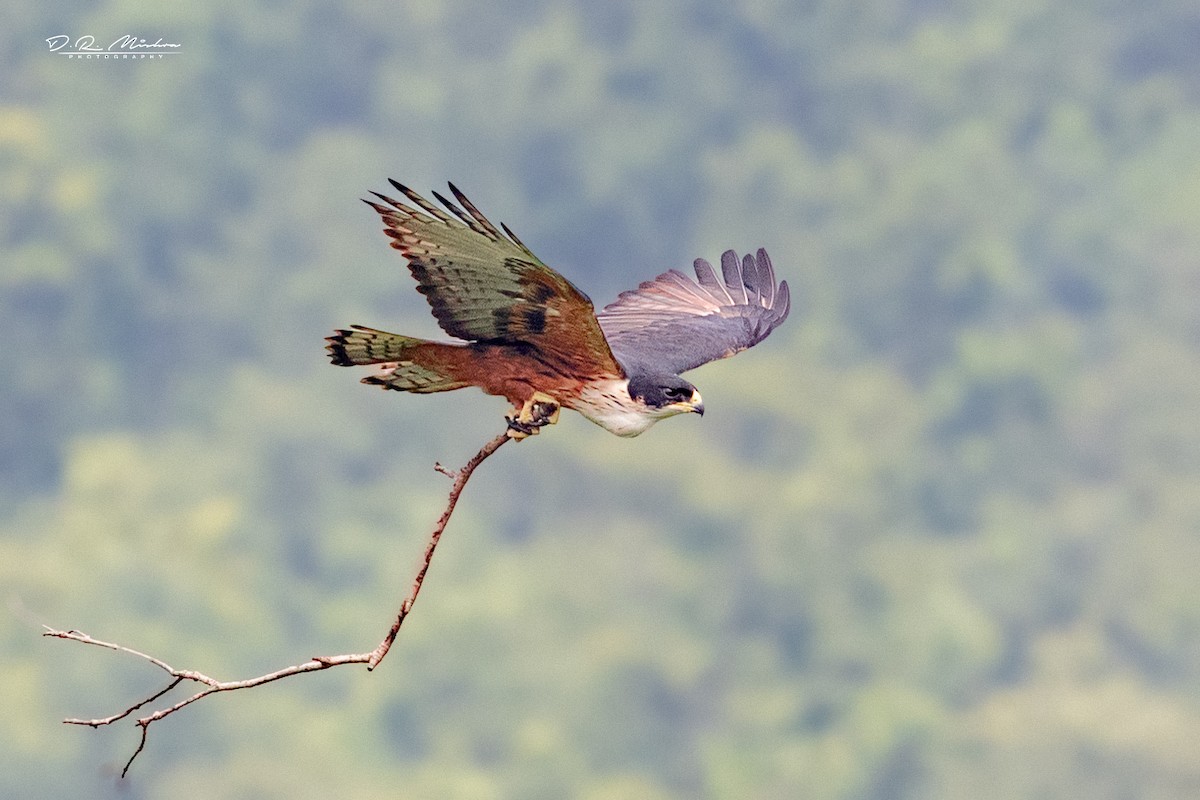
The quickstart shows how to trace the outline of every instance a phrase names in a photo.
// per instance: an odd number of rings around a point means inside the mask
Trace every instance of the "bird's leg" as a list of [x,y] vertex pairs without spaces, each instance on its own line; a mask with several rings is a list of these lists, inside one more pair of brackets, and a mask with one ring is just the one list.
[[511,416],[506,416],[508,427],[507,435],[511,438],[519,440],[538,433],[541,428],[547,425],[554,424],[558,421],[561,405],[553,398],[541,392],[535,392],[524,404],[520,411]]

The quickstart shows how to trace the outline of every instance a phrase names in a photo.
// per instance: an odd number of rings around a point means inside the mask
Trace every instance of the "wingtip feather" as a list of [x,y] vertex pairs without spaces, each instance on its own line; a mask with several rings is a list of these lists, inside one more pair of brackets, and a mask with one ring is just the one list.
[[761,284],[761,277],[758,271],[758,267],[754,254],[747,253],[742,259],[742,283],[747,292],[747,301],[761,306],[760,299],[762,295]]
[[481,228],[485,231],[487,235],[495,240],[501,238],[500,232],[472,202],[452,182],[448,182],[449,188],[459,203],[470,215]]
[[741,263],[735,251],[727,250],[722,254],[721,261],[722,273],[725,284],[732,297],[734,304],[744,304],[748,301],[741,271]]
[[775,273],[769,256],[764,248],[758,248],[757,253],[757,265],[760,282],[759,292],[765,306],[771,309],[774,305],[777,291]]
[[777,310],[777,317],[776,326],[786,320],[790,311],[790,293],[787,281],[783,280],[778,284],[778,288],[772,308]]
[[[437,191],[432,192],[435,199],[451,212],[465,225],[473,231],[482,235],[487,236],[486,230],[479,225],[469,213],[455,203],[449,200]],[[454,194],[458,196],[454,189],[453,184],[449,184]]]

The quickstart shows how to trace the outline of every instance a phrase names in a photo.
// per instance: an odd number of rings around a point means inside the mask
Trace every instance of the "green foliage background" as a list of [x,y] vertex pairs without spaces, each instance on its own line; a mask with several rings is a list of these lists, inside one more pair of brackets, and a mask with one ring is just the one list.
[[[903,0],[605,3],[287,2],[162,4],[95,0],[70,10],[10,2],[0,34],[0,556],[0,795],[8,797],[803,798],[1192,798],[1200,796],[1200,599],[1200,18],[1193,2]],[[208,701],[157,726],[127,783],[114,777],[138,738],[131,724],[98,732],[61,726],[61,717],[109,715],[160,682],[155,670],[124,657],[38,637],[40,623],[81,629],[223,678],[247,677],[311,657],[372,647],[402,594],[448,486],[432,462],[460,463],[501,426],[502,402],[473,393],[414,398],[369,390],[324,362],[321,337],[353,321],[426,336],[437,329],[361,196],[390,176],[427,190],[450,178],[598,301],[692,258],[766,246],[797,300],[790,322],[753,353],[694,373],[710,411],[621,441],[573,416],[536,440],[503,449],[468,487],[413,617],[379,672],[334,671]],[[48,52],[46,36],[93,34],[102,43],[128,33],[182,43],[182,53],[157,62],[76,62]]]

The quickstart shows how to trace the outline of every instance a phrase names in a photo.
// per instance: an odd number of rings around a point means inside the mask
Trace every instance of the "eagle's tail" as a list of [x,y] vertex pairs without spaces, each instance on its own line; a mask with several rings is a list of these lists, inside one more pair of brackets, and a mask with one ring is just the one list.
[[381,372],[362,379],[363,383],[378,385],[386,389],[423,393],[448,391],[473,385],[455,376],[463,362],[464,346],[440,343],[353,325],[351,330],[337,330],[333,336],[327,338],[329,355],[332,363],[339,366],[378,365]]

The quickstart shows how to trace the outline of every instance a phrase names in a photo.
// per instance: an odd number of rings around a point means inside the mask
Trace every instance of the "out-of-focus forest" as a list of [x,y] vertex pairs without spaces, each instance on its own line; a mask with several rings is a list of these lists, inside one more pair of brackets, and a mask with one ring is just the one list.
[[[1197,798],[1200,788],[1200,20],[1195,2],[900,0],[826,2],[204,3],[98,2],[24,5],[0,26],[0,575],[0,794],[6,797],[343,798]],[[373,648],[402,597],[449,485],[433,463],[460,464],[503,425],[504,402],[473,391],[428,397],[379,392],[326,362],[322,337],[351,322],[433,337],[439,331],[363,196],[393,176],[424,192],[451,181],[600,303],[662,271],[763,245],[794,292],[792,318],[752,352],[693,373],[709,413],[666,421],[636,440],[621,440],[575,416],[487,461],[463,496],[421,596],[391,655],[375,673],[345,668],[208,700],[156,725],[127,782],[114,777],[138,741],[131,722],[98,731],[62,726],[64,716],[108,716],[162,683],[153,667],[117,654],[39,637],[41,622],[121,642],[223,679],[249,677],[315,656]],[[182,49],[159,61],[77,61],[48,51],[47,36],[160,37]]]

